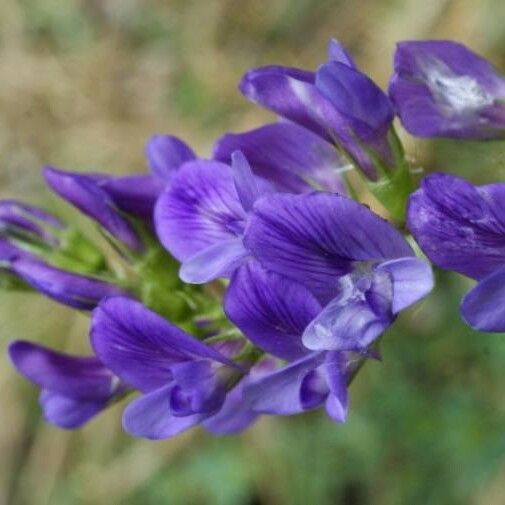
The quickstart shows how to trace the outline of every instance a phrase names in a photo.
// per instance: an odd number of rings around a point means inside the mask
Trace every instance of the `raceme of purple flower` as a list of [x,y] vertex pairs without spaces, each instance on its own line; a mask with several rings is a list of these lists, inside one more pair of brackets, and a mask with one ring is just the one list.
[[[215,434],[235,433],[249,426],[260,415],[291,415],[324,406],[329,417],[339,424],[347,418],[349,385],[368,358],[378,358],[380,338],[400,312],[429,294],[434,281],[429,263],[416,257],[403,228],[407,195],[409,230],[433,264],[473,278],[479,283],[462,299],[462,317],[477,330],[505,331],[505,184],[474,186],[456,177],[437,173],[425,178],[415,193],[403,149],[393,127],[393,103],[406,129],[415,135],[486,139],[503,137],[505,83],[490,64],[461,45],[446,41],[399,42],[389,92],[392,101],[359,69],[343,46],[332,40],[326,61],[314,72],[276,65],[247,71],[239,86],[244,96],[280,115],[282,120],[240,133],[226,133],[215,142],[211,159],[202,159],[183,141],[171,135],[153,135],[144,147],[150,172],[119,177],[101,173],[74,173],[46,167],[43,175],[53,191],[96,222],[111,245],[111,259],[70,224],[38,208],[11,200],[0,201],[0,284],[11,289],[31,288],[77,310],[93,310],[90,337],[95,356],[74,357],[23,341],[15,341],[8,350],[15,369],[41,388],[40,402],[47,421],[65,428],[79,427],[119,398],[136,391],[140,393],[123,411],[123,429],[135,436],[163,440],[198,425]],[[344,173],[354,164],[366,175],[366,186],[384,206],[396,227],[356,200],[360,191]],[[193,286],[181,284],[201,284],[229,277],[229,285]]]
[[479,139],[505,138],[505,79],[494,69],[490,63],[461,44],[452,41],[438,40],[398,42],[394,60],[395,72],[391,80],[389,92],[402,123],[411,134],[422,137],[445,137]]
[[267,269],[285,276],[306,286],[325,307],[310,323],[305,330],[302,339],[304,345],[313,351],[330,350],[363,352],[394,320],[397,314],[429,293],[433,284],[432,273],[429,265],[416,257],[401,233],[386,221],[362,205],[345,196],[329,193],[313,193],[304,195],[274,194],[258,200],[250,217],[244,238],[244,243],[249,252]]
[[501,183],[481,186],[474,186],[460,178],[446,174],[437,173],[424,178],[420,188],[411,196],[408,211],[408,225],[413,235],[429,259],[436,265],[447,270],[452,270],[477,280],[478,284],[463,299],[461,308],[462,316],[469,325],[476,329],[486,331],[505,331],[505,306],[503,302],[505,294],[505,211],[503,204],[505,197],[505,184]]
[[387,139],[387,135],[393,120],[393,109],[388,97],[377,85],[364,74],[358,70],[353,60],[337,41],[333,40],[329,44],[328,62],[322,65],[316,72],[312,72],[289,67],[271,65],[250,70],[244,75],[240,84],[240,91],[252,101],[312,131],[331,143],[336,143],[349,155],[368,178],[375,181],[378,176],[374,160],[370,158],[368,151],[372,152],[387,165],[393,162],[392,155]]
[[[244,370],[215,348],[197,340],[182,330],[146,308],[140,303],[124,297],[114,297],[103,300],[93,313],[91,336],[93,347],[99,359],[127,385],[142,392],[142,396],[130,403],[124,413],[123,424],[126,431],[134,435],[154,439],[170,437],[212,418],[226,404],[227,390],[243,376]],[[236,408],[236,413],[240,418],[231,423],[229,411],[221,419],[228,425],[233,424],[233,431],[255,418],[245,409]],[[221,431],[215,418],[212,427],[215,431]]]
[[51,423],[62,428],[78,428],[102,410],[116,398],[124,394],[125,388],[117,378],[94,357],[79,357],[62,354],[33,343],[22,341],[15,341],[9,347],[9,355],[18,372],[40,387],[41,391],[39,400],[46,420]]
[[253,343],[266,352],[278,358],[290,361],[287,365],[249,381],[244,390],[244,401],[259,413],[286,415],[296,414],[325,404],[328,415],[337,422],[343,422],[347,414],[347,385],[355,365],[363,360],[347,352],[314,352],[306,348],[301,338],[307,326],[322,310],[321,304],[307,288],[297,282],[264,269],[255,261],[249,261],[234,272],[224,303],[226,313],[230,320],[236,324]]
[[269,183],[254,176],[247,161],[240,151],[233,153],[231,166],[216,161],[200,160],[185,163],[173,177],[170,185],[160,197],[155,208],[155,226],[160,241],[173,256],[182,262],[180,277],[184,282],[195,283],[204,283],[217,278],[229,276],[248,254],[241,241],[248,215],[256,199],[262,194],[271,190]]

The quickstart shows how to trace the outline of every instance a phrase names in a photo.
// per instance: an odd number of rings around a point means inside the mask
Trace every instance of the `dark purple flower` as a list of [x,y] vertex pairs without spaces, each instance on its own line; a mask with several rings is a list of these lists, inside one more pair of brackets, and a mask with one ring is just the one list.
[[126,431],[134,435],[154,439],[168,438],[196,425],[218,413],[225,401],[229,383],[241,377],[243,371],[221,352],[197,340],[137,302],[124,297],[114,297],[103,300],[93,314],[91,334],[92,344],[99,359],[128,385],[144,393],[130,404],[124,412],[123,423]]
[[368,155],[367,150],[371,150],[386,166],[393,162],[386,135],[391,126],[393,118],[393,110],[388,98],[368,77],[359,71],[345,49],[335,40],[330,43],[328,63],[322,65],[315,73],[294,68],[278,66],[267,66],[251,70],[244,75],[240,84],[240,89],[247,98],[312,131],[331,143],[338,143],[357,164],[370,180],[377,180],[377,174],[374,162]]
[[108,178],[95,174],[82,174],[62,171],[47,166],[43,172],[46,182],[57,194],[97,222],[114,237],[131,249],[135,251],[141,250],[143,246],[140,237],[126,217],[119,212],[119,208],[111,194],[100,185]]
[[372,212],[366,207],[344,196],[330,193],[312,193],[303,195],[269,195],[258,200],[250,217],[244,238],[244,246],[265,268],[305,285],[323,305],[323,309],[304,330],[302,341],[307,348],[316,351],[326,350],[366,352],[369,345],[392,323],[399,312],[424,296],[431,290],[433,281],[430,266],[415,257],[412,250],[402,235],[386,221]]
[[345,187],[343,183],[342,174],[348,166],[333,146],[319,136],[304,128],[295,124],[284,122],[279,122],[263,126],[247,132],[236,134],[226,134],[217,141],[214,147],[213,156],[215,160],[230,164],[233,152],[240,150],[248,160],[254,173],[262,178],[271,182],[278,191],[296,193],[306,192],[321,189],[345,194]]
[[241,153],[237,152],[233,155],[232,167],[216,161],[199,160],[185,163],[173,177],[170,185],[160,197],[155,208],[155,224],[158,237],[166,249],[183,264],[179,275],[183,281],[191,283],[204,283],[219,277],[228,277],[247,255],[242,243],[242,238],[248,214],[254,202],[259,195],[270,189],[267,183],[253,176],[249,164]]
[[505,316],[503,300],[503,282],[505,262],[505,209],[503,205],[505,197],[505,184],[495,184],[480,186],[474,186],[462,179],[446,174],[437,173],[424,178],[420,189],[411,196],[408,209],[408,225],[414,237],[430,260],[439,267],[457,272],[479,281],[476,287],[467,294],[463,300],[461,309],[463,317],[469,325],[479,330],[492,331],[505,331]]
[[113,284],[91,276],[87,276],[59,269],[30,256],[22,256],[11,259],[9,269],[32,287],[49,297],[65,305],[82,310],[92,310],[104,296],[125,294],[124,290]]
[[64,223],[51,214],[39,208],[16,201],[12,200],[0,200],[0,235],[18,237],[31,236],[36,237],[52,246],[59,245],[58,233],[65,228]]
[[288,415],[299,413],[326,404],[327,413],[337,422],[344,422],[347,412],[347,385],[356,361],[349,352],[312,352],[303,345],[302,336],[306,328],[321,311],[321,305],[308,289],[299,283],[264,269],[255,261],[250,261],[238,269],[233,276],[224,303],[225,311],[230,320],[235,323],[254,344],[276,357],[290,361],[286,366],[255,378],[251,378],[244,388],[244,399],[252,409],[260,413]]
[[33,343],[22,341],[16,341],[9,346],[9,355],[18,372],[41,388],[40,401],[46,420],[62,428],[78,428],[102,410],[116,397],[124,392],[125,388],[115,376],[94,357],[81,357],[71,356],[54,351]]
[[390,84],[389,93],[404,126],[411,134],[422,137],[440,137],[488,139],[505,138],[505,80],[497,72],[490,63],[461,44],[455,42],[442,40],[424,40],[398,42],[394,60],[395,71]]

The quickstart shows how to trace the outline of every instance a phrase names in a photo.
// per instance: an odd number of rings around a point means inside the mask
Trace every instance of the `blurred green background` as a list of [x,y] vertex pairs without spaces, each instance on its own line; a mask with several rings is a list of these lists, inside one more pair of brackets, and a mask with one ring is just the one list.
[[[465,327],[458,317],[458,300],[470,283],[455,275],[437,273],[437,288],[429,299],[403,315],[384,338],[382,363],[368,363],[351,387],[351,412],[346,426],[336,426],[318,412],[292,418],[264,418],[242,436],[214,438],[197,429],[173,440],[155,443],[127,437],[120,428],[121,405],[117,405],[78,432],[57,430],[41,421],[35,388],[16,375],[5,357],[5,347],[12,338],[26,338],[76,353],[87,349],[87,317],[33,295],[0,292],[0,504],[31,505],[171,504],[178,505],[288,505],[505,504],[505,341],[503,335],[478,334]],[[449,38],[463,41],[505,70],[504,0],[359,0],[199,0],[147,1],[135,0],[1,0],[0,5],[0,196],[21,198],[69,213],[49,193],[38,174],[41,166],[48,163],[65,168],[126,173],[145,169],[143,146],[149,134],[169,131],[187,140],[202,155],[209,155],[213,140],[224,131],[257,127],[272,116],[244,100],[235,88],[242,73],[249,67],[275,62],[314,69],[323,59],[328,38],[337,37],[353,52],[362,68],[384,87],[388,80],[395,40],[415,38]],[[463,175],[475,182],[505,180],[505,144],[414,140],[404,135],[413,166],[425,172],[436,169]]]

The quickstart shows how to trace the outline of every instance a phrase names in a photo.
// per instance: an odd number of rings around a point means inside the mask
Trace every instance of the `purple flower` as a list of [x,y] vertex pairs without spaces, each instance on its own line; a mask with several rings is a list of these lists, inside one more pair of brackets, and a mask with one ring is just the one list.
[[22,256],[11,259],[9,270],[35,289],[49,297],[65,305],[82,310],[92,310],[104,296],[125,294],[124,290],[113,284],[95,277],[78,274],[57,268],[30,256]]
[[303,345],[302,336],[307,326],[322,310],[321,304],[307,288],[297,282],[264,269],[255,261],[250,261],[238,269],[233,276],[224,303],[225,311],[230,320],[235,323],[254,344],[276,357],[290,362],[286,366],[250,380],[244,388],[244,400],[257,412],[269,414],[291,415],[324,405],[330,417],[337,422],[344,422],[347,412],[347,384],[355,367],[363,358],[357,359],[347,352],[312,352]]
[[346,193],[342,178],[342,172],[347,169],[344,161],[335,148],[319,136],[304,128],[295,124],[283,122],[279,122],[263,126],[247,132],[236,134],[226,134],[217,141],[214,147],[213,158],[227,164],[231,164],[232,154],[238,150],[242,151],[249,162],[255,174],[272,183],[277,191],[299,193],[321,189],[341,193]]
[[5,236],[22,237],[34,237],[46,243],[51,246],[56,246],[59,242],[58,233],[65,228],[64,223],[51,214],[39,208],[16,201],[12,200],[0,200],[0,235]]
[[11,359],[18,372],[41,388],[40,403],[47,421],[62,428],[76,428],[81,426],[107,406],[115,398],[124,393],[125,388],[115,376],[94,357],[79,357],[62,354],[33,343],[22,341],[16,341],[10,345],[8,351]]
[[505,138],[505,81],[488,62],[459,43],[448,41],[423,40],[398,42],[394,60],[395,71],[390,84],[389,93],[404,126],[411,134],[422,137],[440,137],[488,139]]
[[412,250],[402,235],[386,221],[362,205],[344,196],[328,193],[313,193],[302,195],[269,195],[258,200],[250,217],[244,238],[244,246],[265,268],[307,286],[324,308],[305,328],[302,341],[307,348],[316,351],[325,350],[367,352],[368,347],[394,320],[398,313],[424,296],[431,290],[433,282],[431,270],[428,264],[416,258]]
[[505,184],[494,184],[482,186],[474,186],[460,178],[445,174],[437,173],[424,178],[420,189],[411,196],[408,209],[408,226],[420,246],[431,261],[439,267],[457,272],[480,281],[463,299],[461,309],[463,317],[468,324],[476,329],[486,331],[505,331],[505,307],[502,301],[505,294],[505,210],[503,204],[505,196]]
[[108,179],[98,174],[81,174],[62,171],[47,166],[43,172],[46,181],[53,191],[100,224],[110,234],[129,248],[135,251],[140,251],[143,247],[140,237],[126,217],[122,215],[116,202],[107,189],[100,186]]
[[125,430],[131,434],[152,439],[159,439],[173,436],[206,420],[218,413],[225,403],[227,391],[243,374],[243,370],[218,350],[197,340],[137,302],[124,297],[114,297],[103,300],[93,314],[91,334],[92,344],[99,359],[129,386],[142,392],[142,396],[132,402],[124,412],[123,423]]
[[180,276],[183,281],[191,283],[204,283],[219,277],[228,277],[247,255],[242,243],[242,237],[249,212],[259,195],[270,190],[267,183],[253,176],[250,166],[244,156],[239,151],[232,154],[232,167],[216,161],[199,160],[185,163],[172,178],[170,185],[159,198],[155,211],[155,225],[158,237],[165,248],[182,263]]
[[367,150],[371,151],[387,165],[393,162],[392,156],[386,136],[392,124],[393,112],[389,99],[369,78],[358,70],[352,59],[341,45],[337,41],[331,40],[329,50],[329,61],[321,66],[315,73],[294,68],[278,66],[267,66],[251,70],[244,75],[240,84],[240,90],[247,98],[312,131],[329,142],[339,144],[355,162],[368,178],[375,181],[377,177],[374,161],[368,155]]

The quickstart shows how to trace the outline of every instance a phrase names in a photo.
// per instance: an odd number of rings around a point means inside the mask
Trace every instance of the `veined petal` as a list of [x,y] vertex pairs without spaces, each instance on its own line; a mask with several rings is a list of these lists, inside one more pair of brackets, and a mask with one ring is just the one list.
[[385,136],[391,125],[394,115],[391,103],[386,94],[369,78],[358,70],[344,63],[333,61],[320,66],[316,74],[316,87],[325,98],[329,100],[339,113],[346,117],[353,132],[362,140],[366,142]]
[[206,248],[185,260],[181,266],[180,273],[180,277],[183,282],[194,284],[203,284],[221,277],[230,277],[236,268],[242,264],[249,254],[243,245],[241,238],[232,238],[232,239],[224,240]]
[[136,232],[127,220],[117,211],[117,206],[111,196],[101,187],[95,174],[82,174],[62,171],[51,167],[46,167],[43,171],[44,178],[53,191],[81,211],[99,223],[104,229],[133,250],[142,250],[142,244]]
[[254,203],[261,195],[261,193],[248,161],[242,152],[236,149],[231,155],[231,166],[233,173],[234,183],[237,194],[244,210],[248,212],[253,208]]
[[196,156],[191,148],[181,140],[174,136],[170,135],[157,134],[152,136],[147,143],[145,149],[148,162],[151,171],[160,178],[168,182],[181,165],[188,161],[196,159]]
[[312,351],[332,350],[337,351],[363,351],[393,322],[394,318],[391,309],[393,294],[393,287],[390,275],[385,272],[376,271],[364,276],[359,274],[346,276],[339,279],[338,296],[332,300],[325,307],[307,327],[302,336],[303,344]]
[[108,400],[117,388],[118,382],[111,372],[96,357],[80,357],[63,354],[33,343],[22,341],[16,341],[10,344],[8,351],[10,358],[19,373],[42,388],[64,396],[94,401],[101,400]]
[[480,331],[499,332],[505,331],[505,267],[503,267],[483,279],[470,291],[465,296],[462,301],[461,308],[461,313],[465,321],[473,328]]
[[186,163],[174,176],[170,185],[160,197],[155,208],[155,225],[158,236],[165,248],[181,262],[216,243],[238,237],[242,234],[245,224],[245,213],[239,200],[234,184],[231,168],[223,163],[201,160]]
[[55,268],[41,261],[27,257],[18,257],[12,261],[11,266],[12,271],[35,289],[49,297],[65,305],[84,310],[92,310],[103,297],[124,294],[122,289],[110,283],[90,277]]
[[364,206],[344,196],[327,193],[312,193],[304,195],[274,195],[261,198],[256,204],[245,233],[244,244],[264,267],[306,285],[322,299],[329,301],[334,295],[337,285],[337,278],[350,272],[354,261],[379,261],[413,255],[411,248],[401,234],[390,224]]
[[385,271],[391,276],[392,282],[393,296],[391,309],[394,315],[396,314],[419,300],[428,294],[432,289],[434,284],[433,275],[430,265],[426,262],[417,258],[408,257],[393,260],[382,263],[376,267],[376,271]]
[[503,265],[505,256],[505,215],[502,204],[505,193],[505,184],[495,184],[476,188],[461,178],[439,173],[431,175],[423,179],[421,188],[410,197],[407,214],[408,226],[414,237],[430,260],[441,268],[455,271],[476,279],[481,279]]
[[248,71],[243,77],[240,84],[240,91],[251,101],[269,109],[286,118],[314,132],[328,141],[332,142],[331,128],[342,129],[343,125],[341,120],[328,100],[321,95],[315,86],[315,73],[288,67],[276,66],[267,66]]
[[321,311],[321,306],[312,293],[300,284],[285,277],[263,269],[257,262],[251,261],[238,269],[232,279],[224,300],[224,307],[227,317],[256,345],[265,351],[280,358],[290,360],[301,358],[308,353],[301,342],[301,335],[308,324]]
[[209,414],[197,414],[181,417],[173,416],[170,412],[169,403],[170,393],[173,386],[167,385],[151,392],[136,399],[128,405],[123,414],[123,428],[131,435],[155,440],[169,438],[189,429],[197,425],[209,416]]
[[142,391],[151,391],[163,386],[172,380],[173,376],[171,366],[175,363],[196,358],[204,358],[233,366],[235,366],[219,352],[195,339],[179,328],[145,307],[141,303],[125,297],[114,297],[103,300],[93,313],[91,332],[91,339],[93,347],[100,360],[127,384]]
[[225,163],[231,163],[231,154],[236,150],[241,150],[250,163],[254,173],[273,183],[279,191],[298,193],[311,191],[318,187],[338,193],[346,193],[341,174],[348,166],[340,156],[335,148],[319,136],[308,130],[295,124],[282,122],[267,125],[247,132],[236,134],[226,134],[217,141],[214,147],[214,158]]
[[[253,380],[244,387],[244,397],[250,406],[252,410],[261,413],[283,415],[290,415],[302,412],[308,408],[302,401],[302,397],[301,392],[304,381],[308,375],[324,362],[324,353],[313,353],[287,365],[283,368],[261,377],[257,380]],[[312,404],[310,408],[316,407],[318,405]]]
[[107,406],[108,400],[87,400],[67,397],[47,390],[42,390],[40,394],[39,401],[41,407],[46,421],[63,429],[72,429],[79,428],[104,409]]

